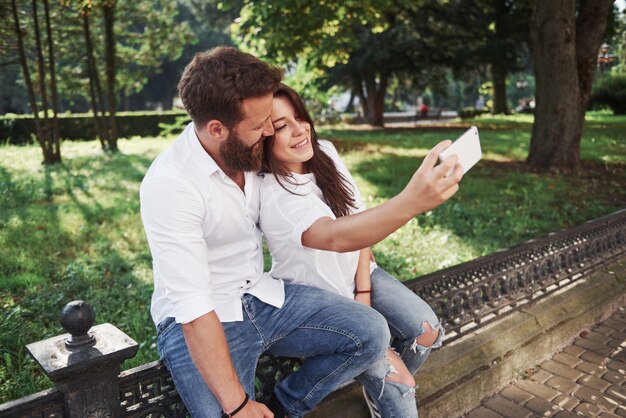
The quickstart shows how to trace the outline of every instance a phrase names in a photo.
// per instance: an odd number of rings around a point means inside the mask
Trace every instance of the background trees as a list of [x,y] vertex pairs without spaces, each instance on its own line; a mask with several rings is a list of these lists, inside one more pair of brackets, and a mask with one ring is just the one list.
[[[612,1],[573,0],[550,2],[523,0],[390,0],[323,2],[308,0],[176,0],[143,0],[129,3],[115,0],[9,0],[0,4],[0,65],[0,112],[35,112],[41,144],[54,143],[55,113],[92,110],[95,129],[105,151],[117,150],[116,113],[121,110],[169,109],[173,106],[179,74],[195,52],[220,44],[233,44],[286,67],[288,81],[323,108],[333,94],[350,93],[352,104],[358,99],[358,111],[370,124],[383,126],[383,111],[401,109],[424,99],[437,106],[452,105],[457,110],[475,102],[479,94],[488,96],[491,113],[508,113],[515,104],[508,95],[532,99],[535,77],[537,81],[537,117],[527,163],[538,169],[578,167],[580,133],[589,99],[599,43],[609,40],[618,56],[624,57],[625,21],[610,14]],[[44,161],[60,159],[58,147],[44,148]],[[16,31],[12,5],[16,7],[20,30]],[[616,99],[614,94],[603,103]]]
[[411,20],[414,24],[443,54],[436,54],[434,59],[454,70],[456,78],[463,78],[478,72],[487,72],[493,88],[493,114],[509,114],[506,80],[508,74],[523,70],[525,65],[529,38],[529,27],[530,9],[528,0],[452,0],[444,3],[436,1],[430,2],[420,9],[415,9]]
[[[29,6],[21,7],[16,0],[10,0],[10,15],[15,43],[14,52],[20,65],[31,111],[34,117],[36,136],[42,150],[45,164],[53,164],[61,161],[58,117],[58,99],[56,77],[56,64],[54,56],[54,44],[49,5],[47,0],[40,2],[32,0]],[[27,27],[33,27],[33,37],[29,39],[26,31]],[[27,52],[31,52],[34,57],[32,66]],[[7,14],[3,13],[3,17],[7,20]]]
[[427,37],[413,19],[428,2],[424,1],[402,2],[379,0],[368,2],[352,1],[336,2],[325,2],[284,0],[276,1],[265,0],[244,3],[239,22],[235,26],[235,35],[240,44],[255,53],[287,65],[300,60],[311,71],[318,71],[317,82],[340,84],[358,98],[363,116],[373,125],[382,126],[385,98],[392,80],[399,80],[410,83],[417,92],[430,84],[437,85],[437,79],[443,78],[442,66],[443,60],[436,60],[440,51],[432,38]]
[[[0,51],[1,68],[20,63],[22,73],[21,78],[37,128],[37,139],[42,147],[45,164],[60,162],[57,114],[62,109],[84,110],[89,109],[94,113],[94,126],[104,150],[117,152],[117,132],[115,118],[120,99],[142,89],[151,73],[155,73],[164,59],[177,59],[182,53],[184,46],[191,41],[191,30],[186,23],[176,21],[177,4],[164,0],[144,0],[140,2],[118,2],[114,0],[66,0],[59,2],[44,0],[11,0],[0,5],[0,19],[2,23],[3,47]],[[3,88],[2,98],[10,103],[10,99]],[[2,77],[10,79],[12,72],[3,72]],[[22,106],[10,105],[17,110]]]

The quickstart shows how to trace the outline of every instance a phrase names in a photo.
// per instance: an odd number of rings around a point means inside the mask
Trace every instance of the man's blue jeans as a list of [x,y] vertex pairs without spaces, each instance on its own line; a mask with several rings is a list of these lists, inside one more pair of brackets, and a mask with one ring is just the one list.
[[[244,312],[244,321],[223,323],[234,367],[245,390],[250,396],[254,396],[254,376],[258,358],[264,352],[280,356],[306,358],[301,368],[276,385],[275,394],[290,418],[301,417],[341,384],[350,381],[384,359],[390,338],[389,327],[381,314],[368,307],[336,294],[315,288],[285,283],[285,304],[279,309],[266,304],[247,294],[241,299]],[[220,416],[221,407],[200,376],[189,354],[180,325],[168,317],[158,327],[157,348],[162,359],[172,376],[177,389],[192,416],[212,418]]]
[[[436,315],[429,305],[403,284],[380,268],[376,268],[371,274],[372,298],[372,307],[385,317],[392,336],[392,347],[400,356],[413,376],[427,358],[432,348],[440,347],[444,333]],[[383,380],[390,371],[387,361],[383,360],[374,364],[356,379],[362,383],[383,417],[388,418],[417,418],[418,415],[414,388],[401,383]],[[416,340],[424,331],[424,322],[429,324],[432,329],[439,331],[438,337],[432,346],[426,347],[417,344]]]

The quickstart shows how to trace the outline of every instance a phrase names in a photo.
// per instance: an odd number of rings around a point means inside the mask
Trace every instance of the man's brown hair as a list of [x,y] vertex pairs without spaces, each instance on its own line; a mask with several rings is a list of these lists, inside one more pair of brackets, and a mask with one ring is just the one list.
[[244,99],[258,97],[273,93],[278,87],[282,78],[281,70],[233,47],[217,47],[207,51],[197,53],[185,69],[178,85],[179,93],[184,106],[194,122],[198,125],[204,124],[212,120],[219,120],[230,130],[244,118],[242,103]]

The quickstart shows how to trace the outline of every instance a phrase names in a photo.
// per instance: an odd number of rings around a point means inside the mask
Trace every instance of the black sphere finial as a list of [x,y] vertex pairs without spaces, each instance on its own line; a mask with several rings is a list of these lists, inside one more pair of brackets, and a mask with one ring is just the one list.
[[64,329],[71,334],[70,338],[66,339],[65,344],[67,348],[79,348],[88,346],[92,346],[97,342],[93,336],[87,333],[94,323],[95,319],[95,312],[92,305],[80,300],[70,302],[64,306],[61,313],[60,322]]

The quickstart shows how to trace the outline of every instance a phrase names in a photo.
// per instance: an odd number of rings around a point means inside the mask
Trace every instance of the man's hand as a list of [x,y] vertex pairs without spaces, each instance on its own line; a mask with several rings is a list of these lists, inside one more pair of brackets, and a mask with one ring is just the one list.
[[[224,411],[230,413],[240,406],[246,395],[233,366],[227,341],[220,321],[214,310],[182,326],[184,337],[195,365]],[[272,418],[274,414],[264,405],[250,399],[240,411],[236,413],[235,418]]]
[[[450,198],[457,192],[459,188],[458,184],[462,177],[462,166],[457,164],[458,158],[454,155],[447,158],[437,167],[438,155],[453,143],[449,140],[445,140],[435,146],[427,155],[401,194],[403,198],[412,201],[409,206],[415,215],[428,211],[438,206]],[[449,176],[445,175],[454,168],[453,173]]]
[[[237,418],[273,418],[274,416],[272,412],[268,409],[266,405],[255,401],[250,399],[244,408],[238,412],[235,416]],[[282,417],[276,417],[279,418],[284,418]]]

